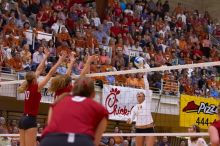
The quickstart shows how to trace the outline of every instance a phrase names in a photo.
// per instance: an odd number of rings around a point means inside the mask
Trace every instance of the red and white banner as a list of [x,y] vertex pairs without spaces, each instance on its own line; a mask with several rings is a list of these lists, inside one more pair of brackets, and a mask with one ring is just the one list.
[[109,113],[109,118],[110,120],[114,120],[127,121],[130,115],[133,108],[137,103],[137,99],[136,96],[138,92],[142,92],[145,93],[145,100],[147,100],[148,107],[152,106],[151,105],[151,97],[149,97],[147,96],[152,94],[152,91],[150,90],[137,89],[133,88],[117,86],[108,85],[104,85],[102,92],[102,104],[105,106]]

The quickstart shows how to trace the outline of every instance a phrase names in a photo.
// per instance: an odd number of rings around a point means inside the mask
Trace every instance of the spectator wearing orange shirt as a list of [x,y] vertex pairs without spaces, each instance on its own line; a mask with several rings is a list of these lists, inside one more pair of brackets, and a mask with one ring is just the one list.
[[182,51],[183,50],[187,49],[187,44],[185,39],[184,36],[181,36],[180,40],[179,41],[179,47]]
[[23,65],[22,67],[23,63],[22,65],[22,60],[19,52],[16,52],[15,56],[8,60],[7,62],[10,67],[14,70],[18,72],[19,71],[23,70]]
[[139,88],[144,89],[145,84],[144,83],[143,74],[139,73],[137,75],[136,81],[137,79],[137,83],[136,87]]
[[30,45],[26,44],[23,46],[23,50],[21,52],[21,56],[24,70],[28,71],[29,70],[31,69],[31,56],[32,56],[29,50],[29,46]]
[[66,27],[62,27],[61,30],[61,32],[56,35],[57,38],[60,43],[62,43],[62,41],[66,41],[70,42],[71,38],[66,29]]
[[135,88],[137,85],[138,84],[137,81],[135,74],[129,74],[127,80],[126,78],[126,82],[125,85],[129,87]]
[[79,31],[76,32],[76,36],[77,37],[73,38],[73,40],[75,43],[75,47],[80,50],[85,48],[86,44],[86,42],[83,37]]
[[178,13],[179,15],[183,10],[182,5],[183,4],[179,3],[178,4],[175,8],[173,12],[175,16],[176,14],[176,17]]
[[[10,17],[7,24],[5,26],[4,24],[3,30],[3,34],[7,34],[5,33],[9,32],[13,33],[14,36],[19,36],[20,32],[20,31],[17,27],[15,23],[16,19],[17,18],[11,17]],[[14,14],[13,12],[12,14]]]
[[116,54],[112,60],[112,66],[116,67],[116,62],[118,61],[122,67],[125,67],[125,61],[123,57],[123,53],[122,50],[118,50],[116,53]]
[[211,74],[211,78],[207,80],[208,88],[212,88],[217,86],[217,82],[215,80],[215,74]]

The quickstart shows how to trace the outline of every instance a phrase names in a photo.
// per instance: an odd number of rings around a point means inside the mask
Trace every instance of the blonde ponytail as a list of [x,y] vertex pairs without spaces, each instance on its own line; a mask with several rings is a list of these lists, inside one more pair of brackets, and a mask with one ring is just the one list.
[[27,81],[24,81],[17,89],[18,93],[24,93],[27,88],[28,84]]

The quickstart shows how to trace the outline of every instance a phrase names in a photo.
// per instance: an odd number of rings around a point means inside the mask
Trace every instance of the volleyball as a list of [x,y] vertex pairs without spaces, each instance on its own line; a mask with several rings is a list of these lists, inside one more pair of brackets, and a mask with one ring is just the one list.
[[142,57],[135,57],[134,61],[134,65],[138,68],[143,68],[144,64],[144,58]]

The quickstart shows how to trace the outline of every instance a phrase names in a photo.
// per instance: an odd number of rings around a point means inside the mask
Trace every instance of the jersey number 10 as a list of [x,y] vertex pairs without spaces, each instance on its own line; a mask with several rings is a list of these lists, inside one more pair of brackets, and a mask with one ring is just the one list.
[[25,93],[25,99],[28,100],[29,99],[30,91],[25,91],[24,95]]

